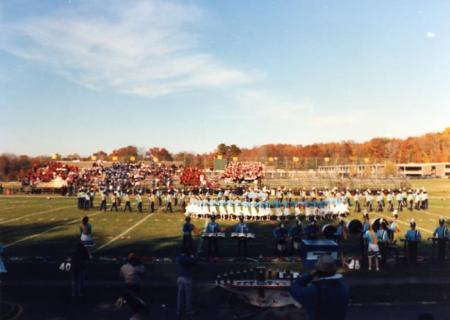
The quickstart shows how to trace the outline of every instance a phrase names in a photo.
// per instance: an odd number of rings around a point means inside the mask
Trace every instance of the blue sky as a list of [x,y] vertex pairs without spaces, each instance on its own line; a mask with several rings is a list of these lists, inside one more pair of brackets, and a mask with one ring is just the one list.
[[76,152],[86,156],[100,149],[108,152],[117,147],[132,144],[139,147],[164,146],[173,151],[212,151],[221,141],[247,147],[268,143],[291,143],[296,144],[348,140],[362,141],[377,136],[401,138],[441,130],[450,125],[450,1],[442,1],[117,1],[17,1],[0,1],[0,152],[43,154]]

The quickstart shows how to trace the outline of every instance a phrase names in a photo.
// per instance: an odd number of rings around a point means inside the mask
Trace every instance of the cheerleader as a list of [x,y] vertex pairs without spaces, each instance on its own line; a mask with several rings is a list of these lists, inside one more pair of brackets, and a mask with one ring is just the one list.
[[219,210],[220,218],[224,220],[227,219],[227,213],[225,207],[225,200],[222,196],[219,201],[218,203],[219,207]]
[[285,202],[284,206],[284,210],[283,213],[284,219],[289,219],[289,218],[291,215],[290,203],[289,202]]
[[233,204],[233,199],[232,201],[230,197],[226,202],[227,206],[226,211],[227,211],[227,215],[229,218],[234,220],[235,218],[235,214]]
[[246,201],[248,200],[244,200],[242,203],[242,212],[245,219],[248,220],[250,219],[250,213],[249,206],[249,202]]
[[296,204],[294,210],[295,218],[298,219],[300,218],[301,214],[301,203],[299,202],[297,203]]
[[254,201],[256,200],[252,200],[250,204],[250,208],[251,218],[253,220],[257,220],[258,218],[258,214],[257,207],[256,209],[257,203]]
[[285,205],[281,204],[281,207],[279,202],[277,202],[275,209],[275,215],[277,220],[280,221],[283,216],[284,206]]
[[216,202],[212,197],[209,202],[209,215],[214,216],[212,215],[216,216],[217,214]]
[[208,201],[206,198],[202,200],[202,204],[201,217],[202,218],[204,219],[208,217],[209,213]]
[[237,196],[234,202],[234,206],[235,218],[242,216],[243,212],[242,209],[241,202]]

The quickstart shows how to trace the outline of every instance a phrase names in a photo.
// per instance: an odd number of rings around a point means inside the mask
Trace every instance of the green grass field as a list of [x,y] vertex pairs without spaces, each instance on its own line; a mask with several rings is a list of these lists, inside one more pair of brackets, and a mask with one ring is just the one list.
[[[174,213],[164,213],[161,207],[155,214],[132,212],[111,212],[101,213],[96,209],[88,211],[81,211],[76,208],[76,198],[53,196],[49,201],[46,197],[18,196],[12,197],[0,196],[0,241],[6,248],[7,256],[63,256],[72,250],[75,242],[79,239],[78,228],[81,219],[85,214],[89,215],[93,228],[96,254],[107,256],[123,256],[132,251],[145,256],[173,256],[178,252],[182,225],[184,217],[179,208],[175,208]],[[441,180],[411,180],[413,186],[426,187],[430,196],[430,209],[426,211],[403,211],[400,215],[400,226],[403,234],[408,228],[410,219],[414,217],[424,239],[428,238],[434,230],[441,214],[450,222],[450,179]],[[249,246],[249,253],[253,256],[271,256],[273,252],[273,244],[272,231],[277,222],[250,222],[250,227],[257,237]],[[235,242],[230,239],[221,241],[222,255],[231,256],[235,255]],[[350,237],[344,245],[348,253],[357,250],[357,237]],[[218,221],[229,233],[236,222],[230,221]],[[390,214],[386,211],[380,214],[373,212],[370,218],[383,217],[390,219]],[[201,230],[205,225],[205,220],[194,220],[195,225]],[[361,218],[361,214],[352,213],[347,219]]]

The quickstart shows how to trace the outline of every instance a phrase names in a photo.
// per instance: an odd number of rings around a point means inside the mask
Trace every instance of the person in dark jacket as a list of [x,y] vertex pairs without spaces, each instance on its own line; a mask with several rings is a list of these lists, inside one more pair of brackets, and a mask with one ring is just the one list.
[[71,257],[71,264],[72,286],[72,297],[82,297],[83,295],[86,266],[87,261],[91,258],[88,249],[82,244],[84,243],[78,242],[76,247]]
[[350,294],[350,289],[342,280],[342,275],[336,273],[336,265],[332,257],[328,255],[322,255],[316,266],[316,270],[311,273],[297,279],[292,285],[290,289],[290,293],[293,298],[301,304],[306,311],[308,320],[344,320],[347,312]]
[[189,320],[192,316],[192,270],[196,262],[196,258],[188,249],[183,246],[181,250],[181,254],[176,259],[178,271],[177,284],[177,301],[176,312],[177,316],[181,316],[183,308]]

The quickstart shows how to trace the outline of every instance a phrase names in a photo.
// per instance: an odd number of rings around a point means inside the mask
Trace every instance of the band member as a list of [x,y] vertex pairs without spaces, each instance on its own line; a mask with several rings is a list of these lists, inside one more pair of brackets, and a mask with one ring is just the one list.
[[371,212],[373,211],[373,207],[372,203],[373,201],[373,197],[370,189],[366,191],[366,207],[369,212]]
[[342,219],[341,218],[337,226],[336,231],[334,234],[335,240],[337,244],[340,244],[342,241],[347,239],[347,231],[345,223],[346,222]]
[[365,239],[364,237],[366,233],[369,229],[370,228],[370,224],[369,215],[367,211],[365,211],[363,215],[363,229],[360,236],[360,240],[361,256],[365,257],[366,249]]
[[375,265],[376,271],[379,271],[379,263],[378,259],[379,253],[378,239],[376,234],[373,230],[371,226],[369,226],[369,228],[365,233],[363,237],[367,241],[368,245],[368,267],[369,271],[372,270],[372,266],[373,260],[375,261]]
[[165,212],[171,212],[171,213],[173,212],[172,207],[172,203],[171,194],[168,192],[165,198],[165,202],[166,204],[165,208]]
[[88,190],[86,190],[84,194],[84,210],[89,210],[91,208],[90,201],[90,194]]
[[186,252],[194,252],[192,233],[195,232],[195,226],[191,223],[191,219],[190,217],[186,217],[182,229],[183,236],[182,245]]
[[393,215],[393,220],[389,226],[390,232],[391,241],[394,242],[395,242],[396,234],[400,233],[401,231],[399,227],[398,226],[398,221],[397,223],[398,217],[398,211],[396,210],[395,209],[392,215]]
[[412,211],[413,211],[414,207],[414,196],[411,190],[409,190],[408,196],[407,200],[408,198],[409,210]]
[[308,240],[317,240],[319,235],[320,230],[319,226],[317,226],[316,220],[314,216],[312,216],[308,219],[310,219],[310,223],[305,227],[304,232],[305,230],[305,235]]
[[289,232],[289,236],[291,240],[291,254],[294,255],[294,254],[299,252],[301,246],[301,242],[303,235],[303,228],[300,219],[296,219],[295,224],[294,226],[290,228]]
[[142,198],[139,192],[136,196],[135,201],[136,199],[137,207],[138,210],[141,214],[143,211],[142,202]]
[[384,266],[386,263],[386,261],[388,253],[389,239],[390,241],[389,233],[386,222],[385,220],[380,220],[380,223],[379,228],[376,233],[377,234],[378,242],[379,247],[381,256],[381,266]]
[[280,223],[280,225],[276,227],[273,231],[273,235],[275,239],[275,255],[281,254],[281,255],[285,253],[286,249],[288,230],[285,228],[284,223]]
[[392,212],[393,210],[394,212],[394,202],[393,204],[394,199],[393,192],[392,193],[390,189],[389,188],[387,196],[388,206],[388,210]]
[[356,192],[353,198],[354,198],[355,206],[355,212],[361,212],[360,195],[359,190],[356,190]]
[[426,210],[427,208],[428,210],[428,195],[426,190],[424,189],[422,189],[422,209]]
[[414,220],[415,219],[411,219],[410,225],[411,229],[407,231],[405,235],[405,239],[407,243],[408,249],[408,254],[409,262],[414,264],[417,263],[418,244],[421,240],[421,236],[420,232],[416,230],[416,224]]
[[110,211],[113,211],[114,208],[117,213],[118,209],[118,198],[116,194],[117,193],[112,193],[111,196],[111,206]]
[[445,244],[449,237],[449,231],[447,227],[445,225],[445,220],[442,216],[439,220],[439,225],[435,230],[433,234],[433,236],[437,242],[438,252],[438,260],[440,261],[444,261],[445,259]]
[[105,192],[102,191],[101,194],[101,201],[99,209],[101,211],[106,211],[107,207],[106,199],[106,195]]
[[[246,236],[242,237],[239,236],[237,239],[238,243],[238,256],[247,256],[247,240]],[[248,225],[244,223],[244,216],[242,215],[239,218],[240,223],[236,225],[234,231],[239,234],[243,234],[245,235],[250,232],[249,231]]]
[[125,207],[123,209],[124,212],[128,210],[129,211],[131,212],[132,211],[131,208],[131,204],[130,195],[127,193],[126,192],[124,199],[125,203]]
[[154,213],[155,209],[156,196],[155,195],[153,192],[151,192],[149,198],[149,209],[151,213]]
[[402,211],[403,209],[403,196],[401,190],[399,190],[396,196],[397,203],[398,205],[397,204],[397,209],[398,211]]
[[377,193],[377,210],[378,212],[382,212],[383,210],[383,201],[384,201],[382,193],[379,190]]
[[[208,237],[208,255],[211,256],[217,256],[219,253],[218,242],[218,238],[216,237]],[[214,220],[216,220],[216,216],[212,214],[211,219],[211,220],[207,225],[206,230],[205,228],[205,233],[216,233],[220,232],[220,228],[218,223]]]

